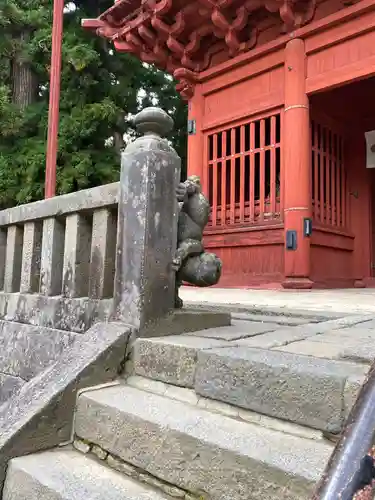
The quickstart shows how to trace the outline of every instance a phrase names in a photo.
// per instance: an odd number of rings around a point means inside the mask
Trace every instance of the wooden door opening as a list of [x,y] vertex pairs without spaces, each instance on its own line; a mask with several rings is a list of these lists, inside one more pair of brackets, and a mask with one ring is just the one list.
[[361,286],[368,283],[375,274],[375,190],[375,170],[366,168],[366,150],[365,131],[375,130],[375,78],[369,78],[311,96],[310,100],[312,113],[312,194],[314,219],[316,227],[321,226],[327,236],[327,229],[329,234],[324,243],[324,248],[316,243],[312,248],[317,260],[326,259],[326,265],[316,264],[315,271],[321,281],[325,281],[330,272],[337,282],[347,286],[351,283]]

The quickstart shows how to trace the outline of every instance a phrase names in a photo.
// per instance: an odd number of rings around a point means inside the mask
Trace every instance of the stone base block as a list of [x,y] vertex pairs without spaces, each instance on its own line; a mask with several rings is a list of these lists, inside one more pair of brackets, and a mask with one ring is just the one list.
[[[0,320],[0,372],[16,377],[20,377],[26,381],[30,380],[52,363],[58,359],[64,351],[72,345],[77,335],[73,333],[45,327],[41,327],[13,322]],[[2,390],[0,378],[0,391]]]
[[362,280],[355,280],[354,283],[354,287],[357,288],[366,288],[366,283]]
[[313,283],[310,279],[306,278],[286,278],[282,283],[282,287],[285,289],[293,289],[308,290],[312,288],[313,287]]
[[180,309],[182,310],[177,310],[164,318],[160,319],[157,323],[151,323],[146,327],[137,332],[139,337],[150,337],[182,334],[202,330],[227,326],[231,326],[231,317],[230,313],[224,312],[207,311],[198,309]]
[[6,401],[9,397],[24,385],[25,381],[20,377],[16,377],[6,374],[0,373],[0,405]]

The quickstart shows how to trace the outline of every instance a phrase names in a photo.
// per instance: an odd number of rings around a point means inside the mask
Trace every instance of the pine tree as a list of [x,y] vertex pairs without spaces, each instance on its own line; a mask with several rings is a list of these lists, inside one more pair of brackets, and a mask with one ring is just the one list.
[[[108,0],[78,0],[66,6],[64,18],[63,54],[60,106],[59,145],[57,164],[57,195],[118,180],[120,164],[119,154],[124,145],[124,137],[134,137],[128,118],[147,105],[157,103],[174,116],[176,127],[171,139],[182,158],[186,160],[186,107],[174,89],[174,82],[162,72],[142,63],[132,56],[115,52],[109,42],[83,30],[80,24],[82,18],[95,18],[114,3]],[[0,0],[0,208],[44,198],[44,187],[51,48],[52,11],[52,0]]]

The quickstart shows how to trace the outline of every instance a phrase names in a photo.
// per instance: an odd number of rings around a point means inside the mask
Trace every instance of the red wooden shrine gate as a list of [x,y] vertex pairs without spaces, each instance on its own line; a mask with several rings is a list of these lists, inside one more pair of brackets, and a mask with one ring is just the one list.
[[84,26],[113,41],[117,50],[131,53],[143,60],[171,73],[178,80],[178,89],[189,104],[189,120],[195,124],[188,141],[188,173],[199,175],[212,205],[212,217],[205,236],[205,245],[221,257],[224,265],[221,286],[279,286],[299,288],[363,285],[371,278],[372,225],[370,200],[373,175],[365,169],[364,131],[375,129],[374,81],[366,85],[364,79],[375,76],[375,0],[318,0],[149,0],[119,0],[97,19],[84,21]]

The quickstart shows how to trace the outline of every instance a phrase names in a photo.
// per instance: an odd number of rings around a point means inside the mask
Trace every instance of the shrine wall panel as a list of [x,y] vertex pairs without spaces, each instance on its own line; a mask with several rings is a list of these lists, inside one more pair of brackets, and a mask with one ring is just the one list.
[[[354,280],[353,269],[353,252],[340,248],[336,248],[332,246],[322,246],[312,244],[311,249],[311,275],[310,277],[314,283],[314,288],[327,287],[349,287],[353,286]],[[335,243],[331,240],[331,245]]]
[[204,71],[200,75],[200,80],[203,84],[203,92],[206,96],[213,92],[248,79],[255,76],[283,65],[284,61],[283,43],[277,48],[257,47],[248,52],[223,62],[217,66]]
[[223,273],[220,283],[220,287],[251,287],[261,285],[276,285],[282,281],[283,277],[283,261],[284,257],[283,240],[283,230],[281,225],[270,228],[269,227],[256,230],[210,234],[206,234],[204,241],[205,247],[208,251],[216,253],[223,260]]
[[306,50],[308,55],[307,64],[307,75],[306,86],[309,94],[375,74],[375,10],[365,13],[344,23],[335,25],[322,32],[321,31],[306,37]]
[[326,228],[317,228],[313,230],[311,245],[311,273],[310,277],[314,283],[314,288],[329,287],[350,287],[354,285],[353,262],[354,237],[343,233],[335,232]]
[[[204,97],[203,125],[203,129],[206,129],[217,126],[265,111],[282,105],[284,97],[284,88],[283,67],[279,66],[268,69],[266,61],[258,61],[245,67],[239,68],[242,71],[234,70],[226,75],[218,76],[215,80],[202,85],[202,89]],[[253,72],[253,76],[244,79],[244,72],[248,75]],[[234,75],[238,72],[238,78]]]
[[[332,14],[334,14],[346,8],[345,4],[345,0],[318,0],[316,6],[313,22],[312,20],[311,25],[316,22]],[[354,5],[362,0],[352,0],[352,5]]]

